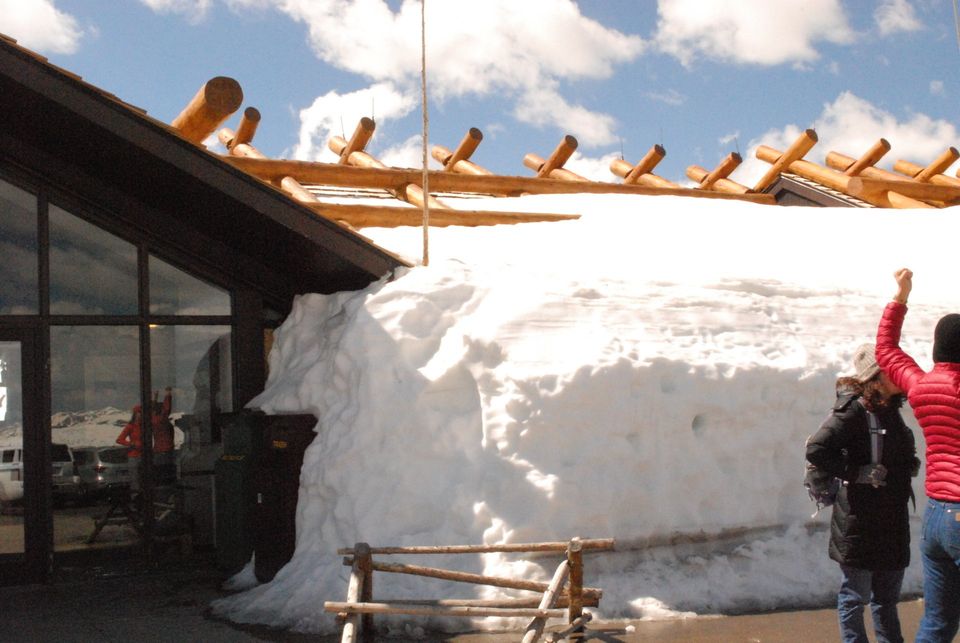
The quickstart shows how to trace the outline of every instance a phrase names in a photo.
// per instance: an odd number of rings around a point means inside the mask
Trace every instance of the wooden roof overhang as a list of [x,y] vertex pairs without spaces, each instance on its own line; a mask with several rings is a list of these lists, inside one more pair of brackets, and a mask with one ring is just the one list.
[[62,190],[87,200],[95,193],[96,209],[108,209],[111,221],[187,253],[220,272],[288,302],[294,294],[309,292],[327,293],[361,288],[406,263],[347,228],[317,215],[278,190],[240,170],[182,136],[178,131],[0,36],[0,159],[44,176]]

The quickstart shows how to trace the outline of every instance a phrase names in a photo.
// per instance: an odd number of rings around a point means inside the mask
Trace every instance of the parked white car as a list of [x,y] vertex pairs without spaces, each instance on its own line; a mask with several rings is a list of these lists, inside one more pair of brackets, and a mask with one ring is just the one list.
[[19,446],[0,447],[0,504],[6,505],[20,500],[23,496],[23,473],[22,450]]

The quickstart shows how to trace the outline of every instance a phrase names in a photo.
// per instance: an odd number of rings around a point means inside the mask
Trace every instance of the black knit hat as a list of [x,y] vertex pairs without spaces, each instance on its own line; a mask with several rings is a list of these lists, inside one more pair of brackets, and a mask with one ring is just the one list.
[[948,314],[941,318],[937,324],[935,330],[933,350],[933,362],[941,362],[960,363],[960,314]]

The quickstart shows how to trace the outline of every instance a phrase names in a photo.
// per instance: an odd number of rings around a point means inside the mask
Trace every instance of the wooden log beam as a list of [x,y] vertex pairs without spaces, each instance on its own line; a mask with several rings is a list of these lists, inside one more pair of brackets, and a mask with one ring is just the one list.
[[219,76],[210,80],[202,86],[184,109],[171,123],[172,127],[178,130],[184,138],[196,144],[202,144],[207,137],[214,133],[221,124],[241,106],[243,98],[242,89],[237,81],[229,77]]
[[457,606],[433,606],[410,603],[358,602],[345,602],[325,601],[324,610],[330,612],[335,612],[394,615],[400,614],[424,616],[497,617],[505,618],[520,617],[564,618],[565,610],[558,608],[547,609],[533,608],[508,608]]
[[862,198],[867,197],[880,199],[885,198],[888,192],[894,192],[905,197],[912,199],[940,201],[946,203],[955,203],[960,200],[960,187],[934,185],[929,183],[906,180],[893,181],[860,177],[855,177],[850,180],[848,187],[851,193]]
[[[386,604],[404,604],[434,606],[461,606],[484,607],[503,607],[507,608],[522,607],[538,607],[541,597],[535,596],[516,598],[481,599],[413,599],[409,600],[397,599],[385,599],[377,601]],[[569,598],[563,594],[558,597],[556,606],[567,609],[569,603]],[[585,601],[584,607],[599,607],[599,600],[593,603]]]
[[[712,190],[733,194],[746,194],[750,192],[750,188],[727,178],[719,178],[712,186]],[[687,167],[686,174],[689,178],[701,184],[705,178],[709,175],[709,171],[697,165],[692,165]]]
[[444,166],[443,171],[465,174],[480,175],[492,175],[493,173],[485,168],[471,161],[463,159],[458,160],[454,163],[449,162],[454,153],[446,147],[439,145],[433,145],[431,152],[432,157]]
[[761,192],[774,183],[784,169],[788,167],[795,161],[799,160],[817,143],[818,139],[815,131],[807,128],[780,157],[773,161],[771,166],[752,189],[756,192]]
[[712,189],[716,182],[721,179],[726,179],[742,162],[742,158],[737,152],[732,152],[717,165],[717,167],[703,178],[700,182],[700,189]]
[[[901,174],[899,175],[892,175],[898,178],[902,178],[900,175],[904,175],[911,177],[917,177],[925,168],[923,166],[903,160],[898,160],[894,165],[894,169]],[[956,186],[960,186],[960,179],[949,176],[945,174],[940,173],[929,176],[929,182],[935,185]]]
[[[694,190],[680,187],[663,188],[592,181],[580,182],[523,177],[492,175],[486,176],[429,171],[430,188],[440,192],[459,192],[514,195],[529,194],[571,194],[580,193],[599,194],[604,193],[684,196],[726,200],[739,200],[771,205],[775,203],[774,196],[766,194],[729,194],[713,191]],[[405,168],[364,168],[306,161],[246,158],[235,155],[220,157],[226,162],[243,171],[267,181],[290,175],[305,184],[311,184],[390,189],[397,189],[409,183],[418,183],[422,177],[421,170]],[[239,152],[235,147],[233,154]]]
[[[960,157],[960,153],[955,147],[949,147],[946,151],[941,154],[935,161],[926,167],[922,167],[903,161],[897,161],[894,165],[894,170],[911,177],[916,181],[932,183],[934,178],[940,176]],[[921,168],[916,172],[911,172],[912,168]],[[942,184],[949,185],[949,183],[940,183]],[[951,177],[943,177],[949,179]]]
[[886,139],[880,138],[873,146],[858,159],[849,164],[843,171],[848,176],[858,176],[865,170],[874,166],[891,148],[890,144]]
[[261,114],[255,107],[247,107],[244,111],[239,125],[233,138],[227,146],[228,149],[240,144],[248,144],[252,142],[261,119]]
[[625,183],[632,184],[637,183],[643,175],[651,174],[655,168],[665,156],[665,148],[658,144],[654,144],[648,151],[643,158],[624,175],[622,175]]
[[[563,167],[566,162],[578,147],[578,142],[575,137],[569,135],[565,135],[546,161],[541,161],[538,167],[534,168],[538,177],[542,178],[547,177],[551,177],[552,171]],[[528,157],[538,157],[528,154],[524,159],[524,163],[528,168]]]
[[[878,207],[919,208],[928,208],[932,206],[919,200],[896,196],[892,200],[889,195],[879,196],[869,194],[862,196],[853,194],[849,189],[850,182],[859,177],[851,177],[844,174],[805,160],[795,160],[785,169],[804,178],[852,196],[856,196],[862,200]],[[759,159],[772,163],[783,156],[780,152],[767,146],[760,145],[756,153]]]
[[634,174],[632,179],[628,182],[626,179],[636,167],[623,160],[616,159],[610,163],[610,168],[613,173],[625,179],[623,185],[632,185],[648,187],[676,189],[680,188],[681,186],[657,175],[649,172],[641,174]]
[[[560,589],[569,573],[569,564],[567,560],[563,560],[557,567],[549,585],[545,592],[539,605],[540,614],[535,615],[527,627],[521,643],[536,643],[542,634],[547,619],[550,615],[550,611],[554,606]],[[560,618],[565,614],[561,609]]]
[[[477,128],[471,127],[465,135],[456,149],[452,152],[441,146],[434,145],[432,152],[433,157],[441,163],[445,171],[462,171],[471,166],[482,171],[482,173],[491,174],[490,172],[469,162],[469,159],[478,147],[483,137],[482,132]],[[461,162],[464,169],[457,169]],[[470,171],[467,173],[481,173],[481,172]]]
[[[457,582],[462,582],[531,591],[541,593],[547,590],[548,584],[543,582],[520,579],[500,577],[421,566],[404,564],[378,562],[374,561],[371,566],[374,571],[405,574],[436,578]],[[598,598],[602,597],[602,589],[583,587],[583,597]]]
[[[371,119],[367,117],[362,117],[349,141],[345,141],[340,137],[333,137],[328,143],[328,147],[340,156],[338,163],[343,164],[349,163],[351,154],[355,152],[362,152],[371,138],[375,130],[375,122]],[[338,141],[336,147],[332,142],[334,139]],[[339,142],[343,142],[342,146]]]
[[[858,160],[848,156],[832,151],[826,155],[825,160],[826,165],[831,169],[841,172],[848,176],[855,176],[847,174],[847,170]],[[904,180],[902,175],[879,168],[868,166],[861,169],[857,176],[861,176],[869,178],[875,178],[887,180]]]
[[[303,201],[304,205],[323,217],[348,224],[351,228],[418,226],[422,225],[422,211],[413,207],[372,205],[362,204],[338,204]],[[570,220],[581,218],[576,214],[540,213],[534,212],[511,212],[476,210],[457,210],[450,208],[431,211],[430,226],[435,227],[461,226],[470,227]]]
[[[420,554],[428,555],[439,554],[511,553],[550,552],[564,553],[569,546],[569,542],[553,541],[551,542],[496,544],[488,545],[450,545],[428,546],[399,546],[371,547],[371,554],[376,555]],[[607,539],[581,539],[581,545],[584,550],[595,550],[608,551],[616,549],[616,539]],[[350,548],[342,548],[337,550],[338,555],[352,555],[356,552]]]
[[529,153],[524,156],[523,162],[525,166],[538,172],[538,177],[546,176],[547,178],[570,181],[588,181],[588,179],[565,168],[560,167],[552,169],[548,175],[541,175],[539,169],[546,167],[547,163],[542,157],[532,153]]
[[[361,120],[350,142],[345,141],[342,137],[334,136],[329,139],[328,147],[340,156],[340,163],[356,167],[371,169],[389,169],[383,163],[365,152],[358,150],[348,152],[351,146],[359,142],[365,144],[373,130],[368,128],[372,127],[373,121],[365,118]],[[415,181],[408,182],[394,188],[386,188],[398,199],[408,202],[422,209],[425,200],[429,200],[429,208],[433,210],[448,209],[448,205],[429,195],[425,194],[419,184],[422,179],[422,172],[418,172],[419,178]]]

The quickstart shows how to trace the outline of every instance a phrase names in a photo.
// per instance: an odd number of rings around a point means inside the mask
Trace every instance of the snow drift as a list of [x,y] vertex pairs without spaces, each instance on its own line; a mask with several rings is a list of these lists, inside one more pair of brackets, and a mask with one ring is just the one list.
[[[849,371],[853,349],[873,339],[881,310],[894,290],[893,270],[908,265],[917,276],[902,345],[928,368],[933,325],[942,314],[960,308],[951,255],[937,248],[958,231],[956,212],[780,208],[738,202],[674,197],[565,195],[470,201],[473,208],[581,213],[579,221],[484,228],[431,229],[429,265],[402,271],[359,292],[301,296],[276,336],[267,388],[251,405],[269,413],[310,412],[318,417],[318,434],[306,455],[301,475],[296,554],[273,581],[214,603],[215,612],[230,619],[309,631],[330,631],[335,621],[320,609],[324,600],[344,600],[349,570],[335,550],[362,540],[374,546],[561,541],[575,536],[617,538],[618,552],[587,556],[585,582],[604,589],[599,616],[637,618],[830,603],[840,574],[826,554],[828,511],[809,524],[813,508],[802,486],[803,442],[828,413],[836,377]],[[549,581],[556,560],[487,554],[402,561]],[[377,574],[375,598],[493,597],[499,591],[414,577]],[[421,254],[421,229],[365,230],[379,245],[416,260]],[[923,496],[922,476],[915,481],[914,560],[906,575],[905,593],[920,590],[920,567],[916,544]],[[676,534],[705,535],[703,543],[668,544]],[[903,409],[923,457],[923,440],[907,406]]]

